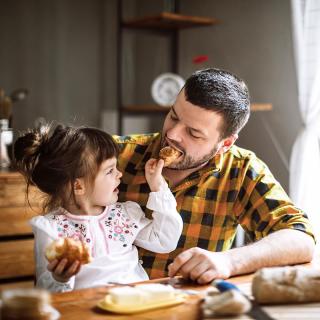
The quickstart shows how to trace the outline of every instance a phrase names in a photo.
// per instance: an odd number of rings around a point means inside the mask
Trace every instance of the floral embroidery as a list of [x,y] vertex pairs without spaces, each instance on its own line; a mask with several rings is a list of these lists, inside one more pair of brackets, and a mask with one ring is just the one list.
[[108,239],[122,243],[122,246],[125,247],[132,244],[132,237],[136,236],[133,230],[138,229],[138,225],[133,221],[130,218],[123,209],[120,204],[117,204],[109,211],[108,216],[104,223],[108,233]]
[[86,243],[90,243],[91,241],[87,232],[87,229],[85,225],[81,223],[72,221],[65,216],[61,215],[57,214],[59,215],[52,215],[48,218],[56,222],[57,226],[58,236],[61,237],[68,237],[86,242]]

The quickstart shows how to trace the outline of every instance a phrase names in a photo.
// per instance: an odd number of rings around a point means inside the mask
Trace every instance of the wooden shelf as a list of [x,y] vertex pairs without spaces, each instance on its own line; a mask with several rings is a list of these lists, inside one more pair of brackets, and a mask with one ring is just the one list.
[[170,107],[165,106],[165,107],[157,105],[149,104],[151,105],[131,105],[123,106],[121,110],[122,112],[130,114],[144,113],[148,114],[149,113],[167,113],[170,109]]
[[273,108],[272,104],[270,103],[252,103],[251,106],[251,111],[271,111]]
[[[141,114],[160,113],[167,113],[170,109],[170,107],[165,107],[157,105],[128,105],[122,107],[121,111],[127,114]],[[251,111],[268,111],[272,110],[272,104],[270,103],[252,103],[251,106]]]
[[137,19],[125,21],[121,22],[123,27],[131,28],[135,28],[159,30],[165,30],[180,29],[194,27],[208,26],[213,25],[220,22],[216,19],[204,17],[190,16],[167,12],[163,12],[157,15],[145,17]]

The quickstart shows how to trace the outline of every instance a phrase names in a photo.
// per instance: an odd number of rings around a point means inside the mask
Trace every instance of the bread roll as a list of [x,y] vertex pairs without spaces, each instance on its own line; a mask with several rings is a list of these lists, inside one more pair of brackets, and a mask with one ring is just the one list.
[[56,259],[60,260],[64,258],[68,260],[67,266],[69,266],[76,260],[80,261],[81,264],[88,264],[91,260],[91,256],[88,247],[81,241],[70,238],[60,238],[54,241],[46,248],[45,255],[48,261],[50,262]]
[[159,158],[164,160],[164,167],[166,167],[168,166],[176,160],[181,154],[179,151],[169,146],[162,148],[159,153]]
[[201,307],[205,317],[212,317],[218,315],[222,315],[226,316],[237,315],[243,314],[247,312],[251,309],[251,304],[249,300],[242,294],[237,290],[232,289],[224,292],[208,292],[205,297],[204,301]]
[[320,302],[320,270],[303,267],[286,267],[264,268],[255,273],[252,284],[252,293],[257,302],[262,304],[279,303],[315,302]]

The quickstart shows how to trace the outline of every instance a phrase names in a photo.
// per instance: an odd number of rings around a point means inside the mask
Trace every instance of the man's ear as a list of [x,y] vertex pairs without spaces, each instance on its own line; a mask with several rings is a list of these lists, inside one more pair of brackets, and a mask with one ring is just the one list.
[[75,195],[84,195],[86,190],[85,188],[85,184],[83,179],[81,178],[77,178],[74,183],[74,191]]
[[222,154],[228,151],[238,138],[238,134],[234,134],[224,139],[220,142],[220,145],[218,149],[217,154]]

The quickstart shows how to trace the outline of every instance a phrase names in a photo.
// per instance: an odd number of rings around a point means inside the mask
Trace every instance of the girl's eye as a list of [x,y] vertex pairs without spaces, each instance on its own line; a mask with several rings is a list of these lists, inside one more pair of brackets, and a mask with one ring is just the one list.
[[113,173],[114,172],[114,168],[110,169],[109,172],[108,170],[106,174],[108,175]]

